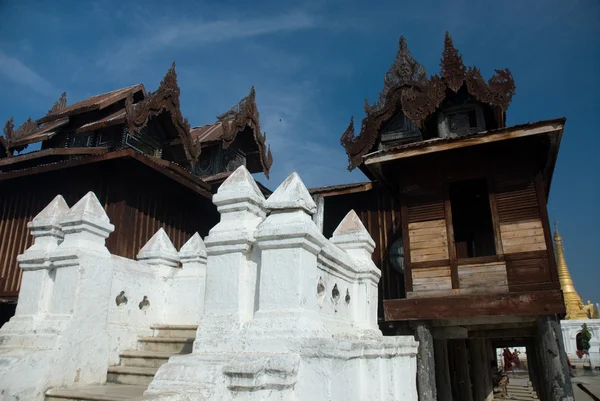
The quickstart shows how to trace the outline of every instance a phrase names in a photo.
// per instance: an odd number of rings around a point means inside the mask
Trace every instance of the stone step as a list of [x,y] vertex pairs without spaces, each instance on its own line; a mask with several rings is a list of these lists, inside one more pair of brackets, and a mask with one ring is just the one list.
[[123,366],[146,367],[158,368],[163,364],[168,362],[168,358],[174,354],[172,353],[168,353],[152,351],[136,350],[125,351],[120,354],[120,365]]
[[195,338],[198,325],[180,325],[158,324],[150,326],[154,333],[154,337],[166,337],[173,338],[171,337],[184,338]]
[[184,354],[191,353],[195,338],[156,337],[142,337],[138,339],[138,343],[141,350],[175,354]]
[[141,386],[148,386],[152,380],[158,369],[159,368],[127,366],[119,366],[112,366],[108,368],[107,382],[117,384],[123,384]]
[[127,401],[135,399],[142,396],[148,386],[124,385],[109,384],[103,385],[93,385],[82,387],[63,388],[51,389],[46,392],[46,401],[62,401],[66,400],[75,401]]

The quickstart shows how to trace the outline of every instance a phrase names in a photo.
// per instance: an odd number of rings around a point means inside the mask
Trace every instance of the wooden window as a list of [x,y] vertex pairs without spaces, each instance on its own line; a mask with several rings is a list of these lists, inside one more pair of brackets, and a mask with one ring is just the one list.
[[485,179],[479,179],[454,183],[450,185],[449,190],[456,255],[457,259],[496,255],[494,230],[489,200],[487,183]]

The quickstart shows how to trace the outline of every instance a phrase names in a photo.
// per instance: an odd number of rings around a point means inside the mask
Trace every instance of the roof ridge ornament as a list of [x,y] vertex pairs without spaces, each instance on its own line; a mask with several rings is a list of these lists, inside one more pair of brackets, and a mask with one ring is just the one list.
[[67,101],[66,92],[63,92],[59,99],[57,101],[48,112],[47,116],[54,114],[64,109],[67,105]]
[[444,43],[444,50],[442,54],[442,58],[440,64],[441,68],[440,73],[446,84],[450,89],[456,93],[462,85],[466,77],[466,68],[463,62],[462,57],[454,45],[451,37],[448,31],[446,31]]
[[6,139],[9,143],[29,134],[34,131],[38,128],[38,124],[30,117],[26,120],[15,130],[14,127],[14,118],[12,117],[5,123],[4,130],[4,134]]
[[467,92],[480,102],[489,104],[493,108],[495,117],[499,127],[505,127],[506,111],[515,92],[515,84],[511,73],[508,69],[500,70],[485,83],[479,70],[475,67],[466,68],[459,52],[454,46],[451,36],[446,31],[444,51],[442,55],[440,75],[434,75],[427,79],[424,68],[414,60],[409,50],[404,37],[400,37],[398,53],[384,80],[384,87],[377,102],[372,107],[366,100],[364,109],[366,115],[362,121],[360,134],[355,137],[353,119],[342,135],[340,140],[347,153],[349,161],[349,171],[361,165],[363,156],[371,151],[378,141],[382,124],[392,118],[400,106],[404,113],[417,127],[422,128],[425,120],[434,114],[446,97],[448,88],[456,92],[465,84]]
[[259,118],[259,112],[256,103],[256,93],[254,85],[250,89],[250,93],[227,111],[217,116],[217,120],[221,123],[222,131],[222,145],[224,149],[227,149],[235,139],[237,134],[242,131],[248,126],[254,131],[254,138],[259,148],[260,160],[266,177],[269,178],[269,172],[273,162],[273,158],[269,147],[266,146],[266,134],[261,133]]
[[133,92],[130,92],[127,96],[125,104],[127,123],[131,134],[138,132],[146,126],[151,118],[161,114],[166,111],[169,112],[172,121],[183,144],[186,156],[193,166],[200,155],[200,146],[193,143],[190,133],[190,125],[187,119],[183,117],[180,107],[180,89],[177,79],[177,74],[175,68],[175,61],[171,65],[155,92],[148,92],[146,97],[139,102],[133,104]]
[[415,85],[422,86],[426,85],[427,79],[426,70],[412,55],[408,47],[405,37],[402,35],[399,40],[399,47],[394,61],[385,75],[384,80],[384,87],[380,95],[379,104],[383,104],[388,91],[403,85]]

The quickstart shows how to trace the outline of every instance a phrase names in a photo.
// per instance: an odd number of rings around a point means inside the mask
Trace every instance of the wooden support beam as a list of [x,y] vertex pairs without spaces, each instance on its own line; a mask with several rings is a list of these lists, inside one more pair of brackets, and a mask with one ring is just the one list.
[[485,388],[486,378],[492,374],[486,362],[485,355],[485,339],[472,339],[467,341],[470,356],[471,366],[471,377],[473,397],[474,401],[483,401],[486,399]]
[[561,290],[544,291],[497,294],[472,295],[432,298],[420,298],[384,300],[384,315],[386,321],[415,320],[425,320],[460,318],[483,316],[498,316],[515,315],[526,316],[564,313],[564,306]]
[[419,397],[419,401],[437,401],[437,396],[435,370],[434,349],[434,342],[430,325],[424,322],[419,322],[414,325],[416,339],[419,343],[417,358],[417,385]]
[[436,378],[437,401],[453,401],[452,393],[451,380],[449,368],[448,351],[448,340],[435,340],[434,341],[435,374]]
[[433,328],[433,334],[434,338],[439,339],[464,339],[468,338],[468,328],[459,326],[455,326],[453,327],[437,327]]
[[535,337],[535,329],[532,327],[528,327],[526,328],[515,328],[497,329],[479,330],[469,331],[468,338],[503,338],[526,337]]
[[458,399],[461,401],[474,401],[471,387],[470,368],[467,345],[465,340],[453,340],[455,348],[454,351],[454,367],[456,374],[457,391]]
[[538,321],[536,344],[540,367],[539,373],[541,376],[543,399],[549,401],[557,401],[574,400],[574,395],[564,347],[561,328],[555,318],[550,316],[543,316]]

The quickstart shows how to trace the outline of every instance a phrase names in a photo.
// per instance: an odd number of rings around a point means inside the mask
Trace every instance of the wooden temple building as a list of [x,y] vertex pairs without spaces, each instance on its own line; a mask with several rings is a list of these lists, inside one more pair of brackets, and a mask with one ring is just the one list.
[[384,80],[384,86],[377,102],[365,105],[365,116],[356,136],[353,119],[340,140],[349,158],[349,170],[359,168],[372,182],[312,189],[319,211],[316,218],[325,235],[330,235],[337,221],[350,209],[355,209],[377,244],[373,258],[382,270],[380,289],[380,326],[387,335],[414,333],[420,342],[418,361],[419,400],[462,401],[492,400],[492,374],[497,362],[495,349],[507,346],[526,346],[528,351],[530,379],[541,400],[562,400],[573,394],[558,322],[565,310],[546,206],[565,120],[561,118],[512,126],[506,126],[506,114],[515,91],[513,77],[508,69],[499,70],[486,82],[477,68],[465,66],[450,37],[446,34],[440,73],[427,77],[423,67],[412,57],[404,38],[400,39],[398,54]]
[[[164,228],[178,250],[196,231],[204,237],[218,221],[219,215],[211,200],[212,195],[220,183],[241,164],[254,173],[264,172],[267,177],[273,160],[265,135],[261,132],[254,90],[229,111],[217,117],[217,121],[208,125],[192,128],[181,112],[176,71],[174,63],[155,92],[148,92],[141,84],[99,95],[68,105],[64,93],[46,115],[36,120],[30,118],[15,130],[12,118],[4,126],[4,137],[0,137],[0,325],[13,314],[20,285],[21,274],[16,259],[33,242],[26,225],[58,194],[62,194],[70,206],[89,191],[95,192],[116,228],[106,243],[111,253],[133,259],[139,250],[160,227]],[[24,153],[24,148],[38,144],[40,150]]]

